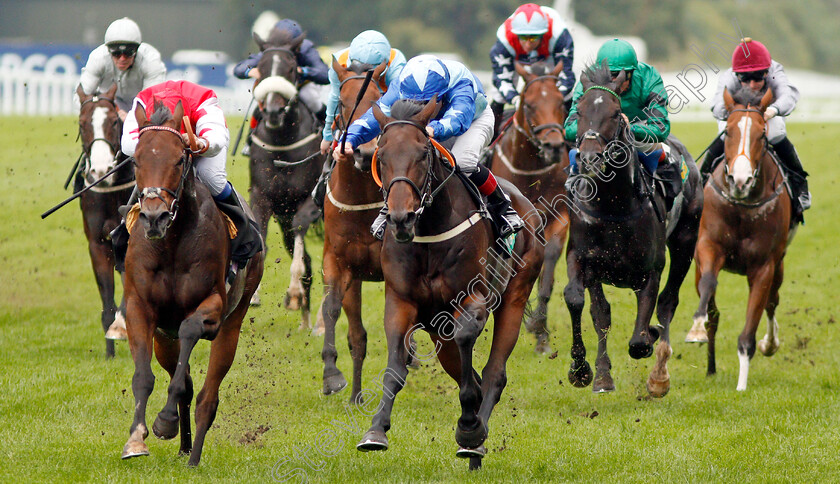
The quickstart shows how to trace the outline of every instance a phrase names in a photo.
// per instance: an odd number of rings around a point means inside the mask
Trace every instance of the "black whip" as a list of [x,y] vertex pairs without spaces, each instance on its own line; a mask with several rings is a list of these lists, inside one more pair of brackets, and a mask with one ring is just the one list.
[[71,196],[62,202],[42,214],[41,216],[42,220],[67,204],[68,203],[77,198],[82,194],[98,184],[116,172],[126,164],[134,159],[133,157],[129,157],[118,164],[102,177]]
[[345,148],[345,144],[349,129],[349,124],[350,120],[352,120],[357,108],[361,101],[371,80],[373,73],[373,69],[368,70],[364,81],[357,97],[356,102],[352,111],[348,119],[348,124],[342,134],[341,147],[341,152],[343,153]]

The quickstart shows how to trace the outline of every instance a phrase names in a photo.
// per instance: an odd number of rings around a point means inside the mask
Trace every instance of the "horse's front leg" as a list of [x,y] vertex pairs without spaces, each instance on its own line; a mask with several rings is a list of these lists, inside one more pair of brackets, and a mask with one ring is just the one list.
[[699,299],[698,307],[693,318],[693,326],[686,336],[685,341],[689,343],[704,343],[709,341],[706,325],[709,321],[709,303],[714,297],[718,281],[718,275],[722,268],[725,260],[723,250],[713,244],[701,235],[695,253],[696,266],[695,279],[695,284]]
[[637,303],[637,314],[633,334],[630,339],[628,352],[632,358],[636,359],[647,358],[653,354],[653,345],[659,335],[659,331],[649,325],[655,308],[656,299],[659,285],[660,275],[656,270],[651,270],[647,276],[640,289],[636,291]]
[[[271,202],[265,193],[258,185],[259,176],[255,173],[258,168],[254,167],[252,161],[251,172],[251,177],[249,190],[250,196],[248,200],[256,221],[259,225],[265,246],[265,252],[268,253],[268,241],[267,237],[268,223],[272,214],[271,206]],[[260,288],[259,285],[251,298],[250,304],[257,306],[261,304],[261,300],[259,292]],[[265,173],[264,177],[270,176],[270,173]]]
[[144,441],[148,435],[148,431],[145,421],[146,408],[149,397],[154,387],[155,378],[151,368],[152,342],[156,316],[134,297],[128,296],[127,301],[128,320],[127,328],[129,345],[135,368],[132,380],[132,390],[135,400],[135,409],[133,422],[130,429],[130,436],[124,447],[122,454],[123,459],[139,456],[149,455],[149,450]]
[[572,362],[568,377],[571,384],[581,388],[589,385],[592,381],[593,376],[591,368],[586,360],[586,349],[582,338],[581,317],[585,302],[584,287],[581,277],[583,269],[583,265],[577,255],[577,251],[573,249],[567,252],[567,273],[569,281],[564,290],[564,298],[569,311],[572,325],[572,343],[571,352]]
[[391,413],[396,395],[403,387],[408,374],[407,363],[408,350],[405,343],[407,332],[416,320],[418,312],[417,304],[413,301],[406,300],[400,297],[386,282],[385,315],[385,329],[388,351],[388,364],[382,379],[382,395],[377,412],[372,420],[372,425],[357,445],[357,449],[362,451],[383,450],[388,450],[388,441],[386,433],[391,427]]
[[[185,380],[185,392],[179,402],[178,407],[178,411],[180,423],[180,444],[179,455],[185,455],[190,453],[192,447],[191,424],[191,418],[189,410],[192,403],[193,393],[193,383],[190,374],[188,364]],[[161,334],[159,331],[154,334],[154,348],[156,357],[161,366],[168,372],[171,380],[174,376],[178,368],[178,358],[180,351],[180,341]]]
[[[320,309],[320,318],[324,323],[324,338],[321,356],[324,364],[323,379],[323,394],[328,395],[336,393],[346,387],[347,382],[341,371],[337,367],[336,362],[338,353],[335,341],[336,324],[341,312],[343,298],[352,281],[352,274],[340,264],[333,252],[325,249],[323,260],[324,297]],[[325,248],[329,247],[329,238],[328,235],[325,239]]]
[[201,338],[213,339],[219,328],[223,307],[223,299],[218,293],[213,293],[200,304],[196,310],[181,323],[178,332],[180,347],[177,363],[177,368],[171,380],[168,391],[168,398],[164,407],[159,413],[153,425],[153,432],[159,439],[173,439],[178,433],[178,403],[183,400],[188,391],[187,383],[189,367],[189,358],[194,347]]
[[[547,326],[547,317],[548,305],[554,285],[556,264],[562,254],[563,248],[562,244],[565,238],[556,233],[552,235],[547,233],[548,242],[545,248],[545,258],[539,281],[538,298],[537,306],[526,324],[526,328],[537,336],[536,353],[547,354],[551,352],[549,341],[549,332]],[[556,221],[553,225],[564,224],[565,220]]]
[[[288,309],[293,310],[301,309],[302,313],[301,329],[310,329],[310,290],[312,277],[311,258],[306,250],[304,239],[309,227],[320,215],[320,211],[311,199],[307,198],[305,202],[298,208],[292,220],[290,233],[284,230],[285,245],[293,244],[292,261],[290,268],[290,283],[286,295],[285,304]],[[289,240],[289,235],[293,235],[293,242]]]
[[115,287],[114,280],[114,260],[110,246],[110,241],[101,240],[96,234],[88,234],[89,246],[89,252],[102,305],[101,320],[101,325],[106,336],[106,358],[113,358],[115,354],[115,347],[113,339],[108,338],[108,331],[115,319],[116,309],[114,298]]
[[459,351],[461,368],[459,385],[460,389],[459,396],[462,412],[456,426],[456,442],[463,448],[471,449],[479,447],[487,437],[487,428],[486,423],[478,413],[483,401],[481,388],[474,377],[473,358],[473,349],[476,341],[487,321],[488,314],[485,301],[476,300],[469,297],[460,302],[461,312],[456,316],[457,326],[454,339]]
[[602,286],[599,282],[589,287],[590,299],[591,303],[590,312],[598,340],[598,347],[596,361],[596,371],[593,386],[593,392],[599,393],[604,392],[610,392],[615,390],[615,385],[610,373],[611,367],[611,363],[607,349],[607,341],[611,326],[611,307],[604,294]]
[[766,307],[775,275],[775,261],[771,260],[755,270],[748,273],[747,276],[750,290],[747,308],[746,323],[738,341],[738,355],[740,366],[738,382],[736,390],[741,391],[746,390],[750,361],[755,352],[756,346],[755,335],[762,313]]

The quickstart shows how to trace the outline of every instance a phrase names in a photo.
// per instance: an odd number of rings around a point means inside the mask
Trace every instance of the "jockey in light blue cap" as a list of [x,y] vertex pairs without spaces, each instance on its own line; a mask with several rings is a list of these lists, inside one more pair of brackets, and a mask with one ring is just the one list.
[[[434,119],[429,122],[426,128],[429,135],[442,142],[452,138],[449,143],[459,169],[470,178],[482,194],[488,197],[488,208],[501,236],[506,239],[523,227],[523,222],[511,206],[509,197],[505,194],[488,168],[478,163],[481,150],[489,144],[493,129],[494,119],[492,111],[487,108],[487,101],[481,83],[465,65],[456,61],[442,60],[432,55],[420,55],[409,60],[396,80],[391,83],[387,92],[377,103],[384,114],[390,115],[392,105],[399,100],[429,101],[434,95],[442,105]],[[374,139],[381,131],[371,108],[348,128],[347,142],[343,153],[338,146],[333,153],[336,159],[351,159],[354,147]],[[371,231],[376,238],[383,239],[386,224],[387,208],[385,206],[371,227]]]
[[[387,62],[385,70],[379,79],[379,91],[384,94],[387,90],[390,83],[398,78],[406,62],[406,58],[400,50],[392,48],[388,40],[381,32],[374,30],[366,30],[357,35],[351,42],[349,47],[333,54],[334,61],[345,68],[349,68],[354,64],[358,64],[360,72],[375,68],[384,62]],[[340,91],[341,83],[334,68],[330,65],[328,74],[330,86],[330,90],[326,105],[326,117],[320,149],[322,154],[326,154],[336,141],[334,134],[334,123],[340,98]],[[313,200],[319,208],[323,208],[323,202],[331,168],[329,158],[324,163],[321,176],[312,192]]]

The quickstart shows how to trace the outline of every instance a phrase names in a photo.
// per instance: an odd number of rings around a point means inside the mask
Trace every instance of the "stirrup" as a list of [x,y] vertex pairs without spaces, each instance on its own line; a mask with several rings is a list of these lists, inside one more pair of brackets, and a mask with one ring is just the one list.
[[384,237],[387,225],[387,218],[388,210],[387,206],[383,206],[380,211],[370,228],[370,231],[374,238],[381,241]]
[[241,151],[241,155],[244,156],[250,156],[250,143],[245,143]]
[[504,213],[500,214],[501,223],[499,228],[501,237],[506,239],[521,230],[524,226],[524,222],[518,214],[512,207],[509,207]]
[[811,195],[810,191],[799,194],[798,199],[802,211],[808,210],[811,206]]

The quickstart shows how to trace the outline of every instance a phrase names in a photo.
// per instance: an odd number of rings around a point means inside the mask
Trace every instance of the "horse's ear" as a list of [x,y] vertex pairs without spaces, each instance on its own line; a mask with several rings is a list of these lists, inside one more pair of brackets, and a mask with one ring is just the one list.
[[115,81],[105,94],[105,97],[112,99],[115,99],[115,95],[117,90],[117,85]]
[[382,130],[391,120],[391,118],[383,113],[377,102],[372,104],[372,111],[375,118],[379,124]]
[[135,118],[137,122],[138,127],[143,127],[148,124],[148,120],[144,106],[138,102],[137,102],[134,109],[135,111]]
[[611,83],[611,90],[618,92],[623,83],[627,80],[627,70],[622,70]]
[[306,37],[306,32],[303,32],[298,36],[291,40],[288,47],[294,52],[298,52],[302,43]]
[[514,66],[515,72],[521,76],[527,83],[530,78],[534,77],[532,73],[528,72],[525,66],[521,62],[514,60]]
[[769,105],[774,101],[774,95],[769,87],[766,92],[761,99],[758,107],[761,112],[764,112]]
[[177,126],[180,128],[182,127],[182,122],[184,115],[184,108],[182,103],[183,102],[179,100],[174,110],[173,114],[173,118]]
[[80,83],[76,91],[77,95],[79,99],[80,103],[82,103],[92,96],[87,96],[84,92],[83,88],[82,87]]
[[427,103],[425,107],[416,115],[415,114],[414,119],[423,125],[428,124],[428,121],[434,118],[440,110],[442,103],[437,100],[437,94],[435,94]]
[[385,70],[387,66],[387,61],[383,61],[380,65],[375,68],[372,77],[372,79],[378,81],[382,74]]
[[726,111],[730,112],[734,109],[735,103],[733,98],[731,94],[728,89],[729,88],[724,88],[723,97]]
[[265,50],[266,46],[266,42],[255,32],[253,34],[253,38],[255,42],[261,51]]
[[585,91],[590,87],[591,87],[593,83],[590,79],[589,75],[590,71],[589,69],[585,69],[581,74],[580,79],[581,86],[583,89],[583,91]]
[[338,61],[335,56],[332,56],[332,62],[331,66],[338,76],[340,80],[344,74],[346,76],[347,70],[348,69],[339,62]]
[[552,76],[557,76],[563,71],[564,65],[562,60],[558,62],[557,63],[551,73]]

